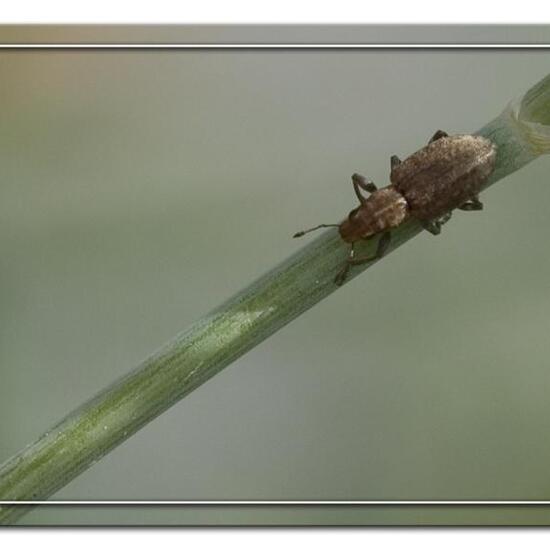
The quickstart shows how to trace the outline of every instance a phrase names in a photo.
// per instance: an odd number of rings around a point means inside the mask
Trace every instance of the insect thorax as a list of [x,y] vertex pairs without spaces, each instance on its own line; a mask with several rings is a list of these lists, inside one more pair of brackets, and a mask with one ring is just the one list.
[[340,225],[340,234],[344,241],[351,242],[366,238],[381,232],[396,227],[402,223],[407,216],[408,211],[407,202],[401,193],[392,185],[373,192],[364,203],[358,208],[352,211],[346,220]]

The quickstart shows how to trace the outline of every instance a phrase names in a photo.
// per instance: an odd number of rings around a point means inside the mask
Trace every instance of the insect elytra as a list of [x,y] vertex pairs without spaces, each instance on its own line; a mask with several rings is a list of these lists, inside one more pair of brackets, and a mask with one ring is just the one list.
[[[339,224],[322,224],[307,230],[296,233],[295,238],[322,227],[338,226],[341,238],[350,245],[350,251],[345,264],[334,280],[337,285],[343,284],[351,267],[381,258],[387,250],[391,240],[391,231],[411,217],[418,220],[423,228],[437,236],[441,231],[441,226],[450,219],[452,210],[456,208],[468,211],[482,210],[483,204],[479,201],[478,194],[494,169],[496,158],[496,146],[487,138],[468,134],[450,136],[438,129],[427,145],[402,161],[395,154],[391,158],[390,185],[380,189],[372,182],[357,174],[353,174],[352,182],[355,193],[359,201],[359,206],[350,212],[347,218]],[[355,257],[354,243],[361,240],[368,240],[380,233],[375,255]],[[363,192],[370,193],[366,197]]]

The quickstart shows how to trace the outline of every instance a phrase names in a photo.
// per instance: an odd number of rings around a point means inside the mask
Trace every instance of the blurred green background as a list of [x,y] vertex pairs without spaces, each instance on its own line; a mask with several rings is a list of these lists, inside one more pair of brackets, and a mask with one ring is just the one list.
[[[406,156],[422,146],[437,128],[456,133],[476,131],[550,70],[548,52],[309,51],[5,52],[0,53],[2,128],[0,135],[0,293],[2,382],[0,389],[0,462],[10,457],[83,401],[132,368],[172,336],[304,244],[290,239],[296,229],[339,220],[356,204],[349,177],[357,170],[383,186],[388,182],[390,154]],[[550,259],[548,255],[550,159],[542,158],[492,187],[483,195],[484,213],[456,213],[439,238],[422,234],[223,371],[56,494],[57,500],[252,499],[550,499],[549,370]],[[33,511],[21,523],[144,522],[158,509],[71,509],[51,507]],[[290,522],[299,517],[286,510],[216,509],[166,509],[163,522]],[[304,521],[367,521],[354,509],[299,511]],[[373,522],[405,516],[397,508],[368,511]],[[461,511],[439,517],[460,518]]]

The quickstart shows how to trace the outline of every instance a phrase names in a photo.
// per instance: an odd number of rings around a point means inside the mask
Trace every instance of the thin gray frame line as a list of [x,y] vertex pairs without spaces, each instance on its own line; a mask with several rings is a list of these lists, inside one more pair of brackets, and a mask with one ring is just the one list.
[[94,49],[190,49],[194,50],[209,49],[215,50],[228,49],[234,50],[251,49],[265,50],[270,49],[291,49],[295,50],[322,49],[351,50],[376,49],[398,50],[403,49],[414,49],[423,50],[427,49],[442,50],[516,50],[539,49],[550,49],[550,43],[532,44],[482,44],[478,43],[466,44],[437,44],[424,43],[402,44],[376,43],[353,44],[339,43],[321,43],[311,44],[289,43],[280,44],[274,43],[259,44],[255,43],[244,43],[240,44],[230,43],[226,44],[204,43],[189,44],[184,43],[168,44],[158,43],[154,44],[134,43],[75,44],[71,43],[38,43],[34,44],[0,43],[0,49],[13,50],[21,49],[25,50],[44,49],[50,50],[61,49],[75,49],[79,50]]
[[[499,506],[538,506],[550,505],[550,500],[531,501],[527,500],[406,500],[356,500],[352,501],[330,500],[212,500],[164,500],[122,501],[114,500],[74,501],[70,500],[56,501],[47,500],[43,501],[4,501],[0,500],[0,508],[5,505],[47,505],[52,506],[77,505],[106,505],[110,506],[159,505],[216,506],[258,505],[263,506],[352,506],[368,505],[399,506],[433,505],[456,506],[484,506],[488,505]],[[492,50],[507,50],[550,49],[550,44],[211,44],[50,44],[46,43],[36,44],[5,44],[0,44],[0,50],[71,49],[191,49],[195,50],[206,49],[257,49],[261,50],[274,49],[336,49],[349,50],[372,49],[416,49],[421,50],[426,49],[473,50],[477,49]]]

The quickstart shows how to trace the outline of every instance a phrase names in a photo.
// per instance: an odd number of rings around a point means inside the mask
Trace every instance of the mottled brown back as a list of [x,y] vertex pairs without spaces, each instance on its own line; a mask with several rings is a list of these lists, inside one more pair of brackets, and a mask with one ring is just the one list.
[[390,178],[398,191],[403,194],[409,206],[410,214],[419,219],[432,220],[459,206],[478,193],[494,168],[496,157],[496,148],[488,139],[479,136],[465,135],[459,135],[440,138],[418,151],[393,168]]

